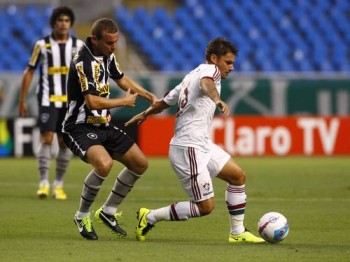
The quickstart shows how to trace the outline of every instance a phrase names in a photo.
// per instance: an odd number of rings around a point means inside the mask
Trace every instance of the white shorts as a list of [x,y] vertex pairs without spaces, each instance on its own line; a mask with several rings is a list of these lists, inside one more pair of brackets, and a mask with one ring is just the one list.
[[209,152],[204,152],[192,147],[170,146],[169,153],[169,157],[172,167],[181,183],[183,188],[193,202],[199,202],[214,197],[214,192],[212,180],[222,169],[229,160],[231,156],[221,148],[215,144],[211,143]]

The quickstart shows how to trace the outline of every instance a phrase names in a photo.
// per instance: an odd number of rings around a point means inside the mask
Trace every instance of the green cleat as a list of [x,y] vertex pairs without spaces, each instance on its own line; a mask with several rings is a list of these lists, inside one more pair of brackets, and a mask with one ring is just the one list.
[[236,235],[230,234],[229,239],[229,243],[263,243],[265,242],[264,239],[261,238],[254,235],[247,230],[246,229],[243,233]]
[[78,219],[75,215],[74,220],[74,222],[76,225],[81,235],[82,236],[87,239],[92,240],[97,240],[98,238],[97,234],[96,234],[94,229],[92,225],[90,217],[85,217],[81,219]]
[[116,213],[113,215],[105,214],[107,213],[103,212],[102,207],[96,211],[95,216],[95,217],[99,223],[103,223],[110,228],[113,232],[117,234],[118,236],[123,237],[127,235],[127,232],[123,229],[120,226],[117,220],[121,218],[121,212],[117,213]]
[[141,208],[137,213],[138,224],[136,227],[136,239],[139,241],[145,241],[146,239],[146,237],[145,237],[149,230],[153,228],[155,226],[147,222],[146,216],[150,213],[151,210],[145,208]]

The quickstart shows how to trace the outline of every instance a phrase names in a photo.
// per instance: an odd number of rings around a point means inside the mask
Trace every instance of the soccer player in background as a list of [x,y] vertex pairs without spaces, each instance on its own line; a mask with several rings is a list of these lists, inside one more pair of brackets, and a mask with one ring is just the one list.
[[[70,68],[68,80],[68,109],[66,117],[63,123],[63,130],[64,140],[73,153],[92,166],[92,170],[87,175],[84,181],[79,208],[74,217],[74,221],[81,235],[85,238],[96,241],[98,237],[92,225],[90,217],[90,207],[96,198],[103,183],[111,171],[114,159],[126,166],[115,179],[115,183],[108,197],[102,207],[95,212],[95,217],[98,221],[102,222],[117,234],[124,237],[127,233],[119,226],[117,209],[119,205],[126,197],[137,181],[146,170],[148,166],[148,162],[144,154],[129,136],[121,129],[113,125],[111,118],[110,109],[124,106],[131,107],[135,106],[136,97],[140,96],[153,104],[157,101],[157,97],[146,90],[133,80],[124,74],[116,60],[114,53],[119,37],[118,27],[112,19],[102,18],[92,23],[91,36],[87,38],[84,46],[73,60]],[[119,87],[126,92],[123,97],[115,98],[110,98],[110,86],[108,82],[109,77],[114,80]]]
[[144,241],[148,232],[157,223],[161,221],[181,221],[210,214],[215,206],[212,179],[216,177],[228,182],[225,197],[230,219],[230,226],[229,243],[236,243],[242,242],[257,243],[265,242],[262,238],[258,237],[247,231],[244,225],[244,217],[246,205],[245,173],[229,154],[210,140],[208,130],[217,107],[225,115],[229,115],[229,106],[220,99],[221,85],[221,79],[226,79],[230,72],[234,70],[234,64],[238,51],[234,44],[223,38],[216,38],[207,45],[205,56],[207,63],[200,65],[185,76],[182,82],[166,94],[164,98],[141,113],[135,116],[127,122],[126,126],[136,123],[141,124],[149,115],[158,113],[172,105],[177,104],[176,121],[174,135],[170,143],[169,156],[171,165],[180,181],[190,200],[179,202],[157,209],[142,208],[137,212],[138,224],[136,228],[136,238],[140,241]]
[[39,149],[37,155],[39,175],[40,179],[39,188],[36,194],[41,198],[46,198],[50,193],[49,171],[52,154],[52,143],[56,132],[59,148],[56,160],[56,176],[53,185],[53,198],[60,200],[65,200],[67,196],[63,188],[64,176],[68,166],[71,157],[71,153],[64,143],[61,132],[62,124],[66,111],[67,101],[66,88],[67,76],[71,60],[79,48],[83,46],[84,42],[70,34],[70,30],[74,23],[75,16],[72,10],[68,7],[62,6],[54,9],[50,18],[50,25],[52,28],[52,33],[36,41],[32,51],[30,59],[23,76],[19,99],[19,116],[24,118],[27,114],[27,106],[26,99],[36,68],[40,66],[39,84],[37,90],[37,98],[39,110],[38,125],[41,133]]

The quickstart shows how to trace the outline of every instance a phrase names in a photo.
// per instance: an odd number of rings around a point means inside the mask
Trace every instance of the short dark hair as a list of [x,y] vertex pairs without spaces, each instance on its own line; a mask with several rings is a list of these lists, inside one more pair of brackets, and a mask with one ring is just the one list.
[[52,13],[50,19],[50,24],[52,28],[53,28],[56,22],[61,15],[65,15],[69,17],[70,18],[71,26],[73,26],[75,20],[75,16],[74,13],[71,8],[70,8],[66,6],[62,6],[55,8]]
[[92,26],[91,33],[92,35],[96,36],[97,39],[102,39],[103,35],[101,34],[104,32],[110,33],[114,33],[118,32],[118,27],[114,21],[112,19],[108,18],[100,18],[94,22]]
[[207,61],[210,61],[210,58],[213,53],[219,57],[224,55],[227,53],[232,53],[236,56],[238,54],[238,50],[236,46],[231,42],[222,37],[217,37],[208,43],[205,53],[205,57]]

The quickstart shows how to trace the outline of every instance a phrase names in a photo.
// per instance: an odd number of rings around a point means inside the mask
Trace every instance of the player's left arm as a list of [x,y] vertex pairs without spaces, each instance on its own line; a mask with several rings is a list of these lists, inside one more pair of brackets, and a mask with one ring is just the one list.
[[147,119],[148,116],[153,114],[157,114],[161,112],[165,109],[169,107],[170,105],[167,104],[163,101],[165,100],[159,100],[154,104],[152,105],[144,111],[133,117],[128,121],[125,124],[126,127],[131,125],[135,123],[140,124]]
[[217,107],[221,112],[222,113],[229,116],[230,110],[228,106],[225,102],[221,100],[220,96],[215,86],[213,79],[207,77],[200,79],[200,87],[203,93],[207,96],[215,103]]
[[125,75],[121,78],[116,80],[115,81],[119,87],[123,89],[125,91],[129,89],[131,90],[131,93],[135,93],[147,100],[150,101],[151,104],[154,105],[158,99],[154,94],[148,91],[135,81],[129,77]]

